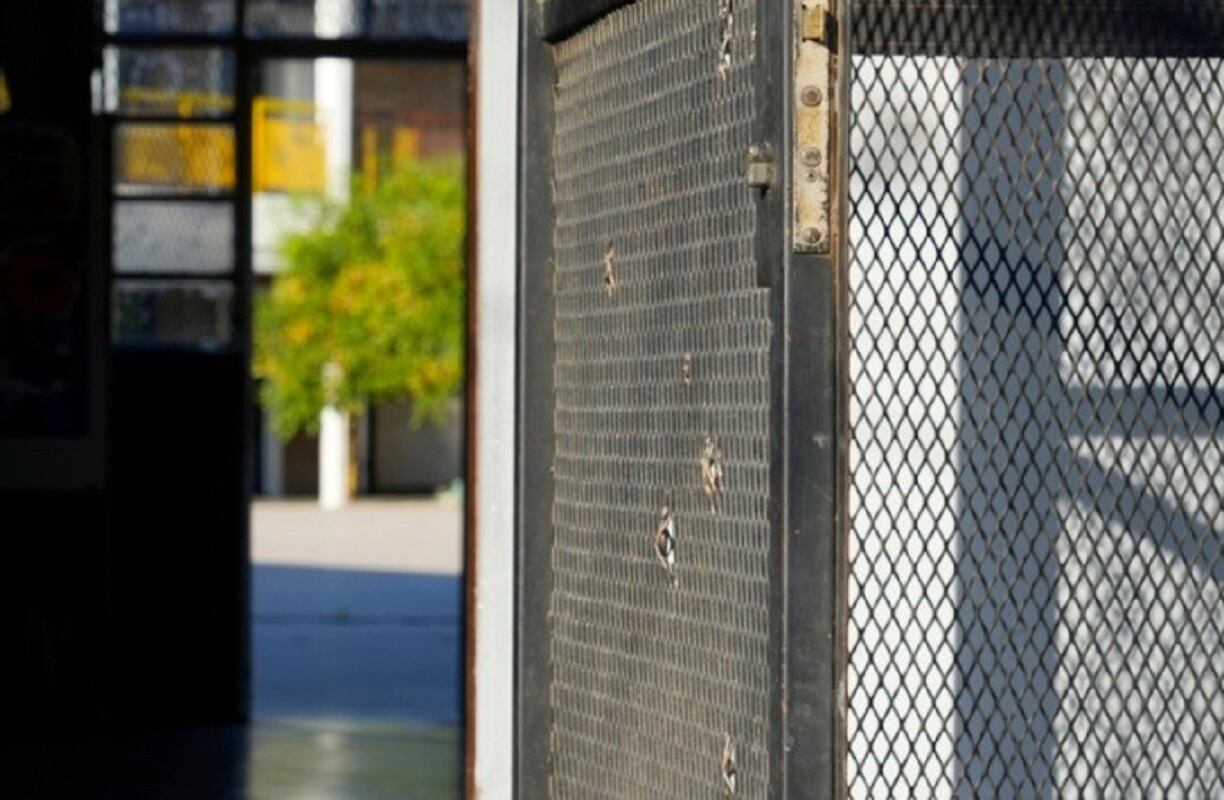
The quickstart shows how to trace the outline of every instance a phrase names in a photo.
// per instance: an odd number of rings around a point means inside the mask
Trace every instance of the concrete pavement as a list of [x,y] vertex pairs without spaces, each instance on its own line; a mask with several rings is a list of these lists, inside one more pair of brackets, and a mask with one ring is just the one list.
[[[323,511],[312,500],[258,501],[252,507],[252,697],[254,722],[246,781],[248,797],[374,798],[388,796],[434,798],[457,797],[461,742],[462,682],[462,505],[445,499],[360,500],[344,510]],[[288,782],[297,782],[298,790],[285,794]]]
[[258,500],[252,504],[251,533],[251,555],[253,563],[371,571],[458,575],[462,569],[463,548],[462,531],[462,505],[456,498],[362,499],[339,511],[322,511],[312,499]]

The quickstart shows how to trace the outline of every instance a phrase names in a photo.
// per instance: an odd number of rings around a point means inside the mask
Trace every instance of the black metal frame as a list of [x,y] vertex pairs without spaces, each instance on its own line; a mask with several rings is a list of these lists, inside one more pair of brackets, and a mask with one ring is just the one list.
[[1187,14],[1184,6],[1162,0],[1124,4],[1009,0],[989,0],[977,3],[894,3],[887,0],[860,0],[855,5],[852,51],[858,53],[910,55],[953,55],[967,57],[1028,57],[1111,56],[1154,57],[1195,54],[1205,57],[1224,53],[1224,9],[1204,2],[1195,14]]
[[[246,0],[235,0],[235,20],[231,31],[217,34],[98,34],[96,47],[99,57],[103,49],[113,47],[153,50],[170,49],[220,49],[234,54],[234,111],[227,114],[188,119],[169,116],[107,114],[102,116],[106,132],[104,173],[113,175],[113,143],[115,127],[127,124],[208,125],[233,127],[235,143],[235,168],[234,189],[215,193],[150,195],[117,195],[108,191],[102,212],[109,232],[115,200],[186,200],[233,203],[234,212],[234,257],[232,270],[204,274],[184,272],[157,272],[156,279],[192,280],[229,279],[234,284],[234,332],[230,350],[249,358],[254,277],[251,252],[252,220],[251,173],[252,134],[249,110],[255,92],[255,70],[262,61],[280,59],[350,58],[356,60],[466,60],[467,43],[422,39],[370,39],[354,38],[316,39],[300,37],[271,38],[246,34]],[[106,279],[104,296],[110,298],[114,279],[155,277],[134,272],[115,276],[108,236],[105,249]],[[248,408],[254,401],[253,386],[244,388]]]
[[[772,287],[770,515],[777,546],[770,574],[770,707],[779,710],[770,726],[771,797],[828,798],[844,796],[846,604],[846,382],[845,203],[835,201],[834,246],[827,254],[799,254],[791,250],[790,164],[792,56],[796,34],[794,3],[760,2],[755,20],[757,101],[754,139],[775,154],[773,185],[758,192],[756,252],[760,285]],[[553,487],[553,233],[552,166],[554,66],[551,45],[627,4],[629,0],[590,0],[586,2],[521,0],[519,100],[521,153],[518,168],[518,334],[516,567],[515,797],[533,798],[550,796],[551,755],[549,609]],[[834,135],[836,192],[845,194],[846,114],[836,113]],[[837,71],[837,109],[845,108],[848,69]],[[838,36],[839,64],[846,63],[848,37]],[[848,30],[845,1],[838,9],[840,30]]]
[[[777,403],[775,445],[781,464],[776,478],[780,502],[781,570],[779,589],[785,596],[779,618],[785,626],[783,639],[783,739],[781,771],[785,782],[776,796],[790,798],[836,798],[845,797],[844,759],[839,757],[845,747],[844,674],[846,665],[847,473],[845,466],[847,448],[846,241],[845,194],[848,84],[847,37],[836,34],[832,91],[831,246],[826,254],[793,252],[789,197],[780,197],[772,211],[782,217],[767,233],[781,252],[781,265],[774,286]],[[782,54],[779,83],[760,94],[780,104],[780,108],[763,107],[764,125],[779,122],[783,129],[772,137],[779,153],[790,154],[794,91],[788,44],[797,40],[793,3],[772,9],[780,17],[759,22],[767,48]],[[849,30],[847,1],[829,4],[840,31]],[[784,157],[779,162],[780,186],[790,187],[791,159]],[[781,42],[768,43],[771,30],[781,30]]]
[[539,28],[544,39],[551,42],[560,40],[591,24],[600,18],[633,1],[631,0],[582,0],[575,2],[568,0],[545,0],[541,5]]
[[[246,0],[235,0],[235,19],[231,31],[214,34],[174,33],[164,34],[98,33],[97,51],[112,47],[152,50],[175,49],[220,49],[234,54],[234,112],[190,119],[169,116],[105,114],[107,132],[107,173],[113,171],[113,129],[123,124],[195,124],[233,127],[235,140],[235,182],[232,191],[197,195],[134,196],[109,194],[105,212],[109,217],[115,200],[165,199],[170,200],[202,200],[234,203],[234,270],[213,274],[158,272],[158,279],[233,279],[235,291],[235,345],[227,349],[246,354],[251,330],[252,265],[249,244],[251,240],[251,120],[248,112],[255,91],[255,70],[262,61],[280,59],[350,58],[356,60],[466,60],[467,43],[422,39],[374,39],[350,37],[331,39],[252,36],[246,33]],[[113,267],[108,249],[106,297],[110,296]],[[123,278],[142,276],[124,273]]]
[[[157,273],[157,280],[228,279],[234,287],[233,328],[230,346],[222,352],[249,365],[252,337],[254,276],[252,247],[252,121],[249,111],[255,94],[255,70],[264,60],[325,57],[411,61],[450,60],[466,63],[467,43],[405,38],[393,39],[338,38],[325,40],[300,37],[270,38],[246,34],[247,0],[235,0],[235,20],[231,31],[217,34],[107,34],[95,23],[97,55],[110,46],[137,49],[225,49],[234,55],[234,112],[191,120],[145,115],[103,115],[97,127],[104,138],[105,163],[98,166],[109,188],[113,179],[113,131],[120,123],[147,123],[232,125],[235,139],[235,173],[233,190],[205,198],[234,203],[234,270],[215,274]],[[234,543],[234,557],[249,576],[249,501],[254,485],[254,434],[255,386],[249,369],[243,366],[240,394],[242,424],[239,512],[241,524]],[[105,266],[102,290],[107,334],[109,340],[112,290],[115,279],[138,278],[137,274],[116,275],[113,268],[113,204],[116,198],[113,189],[98,193],[106,198],[101,209],[99,248]],[[249,577],[240,580],[243,593],[237,602],[238,618],[233,621],[245,657],[236,666],[238,682],[249,702],[250,670],[250,596]],[[162,353],[200,354],[194,347],[156,347]],[[195,199],[170,194],[157,199]],[[121,348],[135,352],[152,349],[138,346]]]
[[520,0],[521,15],[519,92],[518,243],[517,403],[516,458],[516,615],[514,785],[516,798],[542,798],[550,796],[551,755],[549,706],[550,664],[548,625],[551,572],[553,480],[551,466],[554,443],[553,358],[555,350],[553,331],[554,212],[552,191],[553,91],[555,75],[550,47],[542,36],[544,11],[534,0]]

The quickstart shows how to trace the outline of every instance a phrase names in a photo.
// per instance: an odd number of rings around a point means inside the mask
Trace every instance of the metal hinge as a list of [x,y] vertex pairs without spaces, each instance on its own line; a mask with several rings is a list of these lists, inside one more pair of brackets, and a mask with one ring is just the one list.
[[793,224],[793,249],[798,252],[825,253],[829,251],[830,229],[830,169],[832,77],[832,41],[834,37],[834,23],[828,7],[823,0],[794,0],[797,17],[798,38],[794,66],[794,120],[792,166],[794,215]]
[[801,13],[800,35],[802,40],[832,46],[833,19],[827,8],[822,4],[816,4],[812,6],[803,6]]

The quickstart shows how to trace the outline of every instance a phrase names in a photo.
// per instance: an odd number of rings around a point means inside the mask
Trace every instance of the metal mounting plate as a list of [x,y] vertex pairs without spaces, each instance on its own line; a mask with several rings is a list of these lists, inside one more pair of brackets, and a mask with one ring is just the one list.
[[823,1],[811,0],[796,0],[797,35],[793,88],[794,94],[792,171],[794,218],[792,233],[793,245],[796,252],[828,253],[830,234],[830,158],[831,42],[828,8]]

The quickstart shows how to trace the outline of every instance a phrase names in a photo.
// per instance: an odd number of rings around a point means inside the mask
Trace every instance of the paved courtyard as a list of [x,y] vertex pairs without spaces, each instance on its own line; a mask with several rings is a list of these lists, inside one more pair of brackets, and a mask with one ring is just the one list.
[[255,723],[246,783],[251,797],[297,796],[287,780],[302,788],[328,786],[322,797],[457,797],[461,712],[462,504],[455,499],[359,500],[343,511],[323,511],[311,500],[258,501],[252,506],[252,698]]
[[340,511],[324,511],[311,499],[275,500],[256,500],[252,506],[251,533],[251,560],[257,564],[419,574],[459,575],[462,568],[462,504],[457,498],[360,499]]

